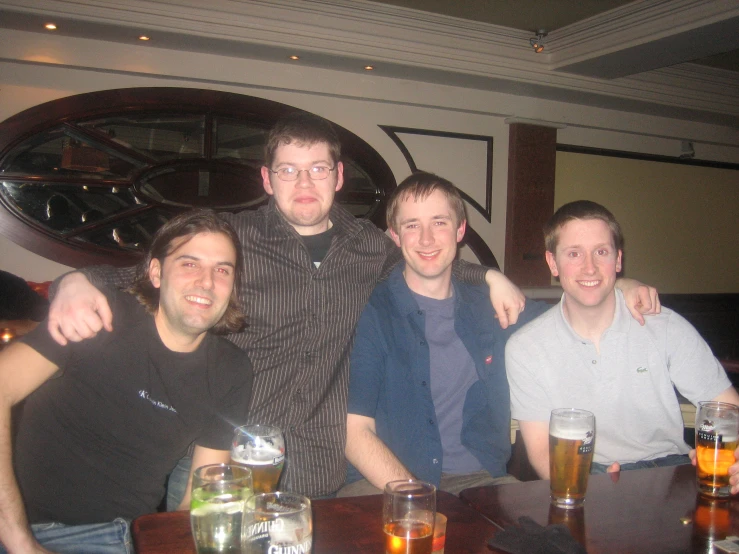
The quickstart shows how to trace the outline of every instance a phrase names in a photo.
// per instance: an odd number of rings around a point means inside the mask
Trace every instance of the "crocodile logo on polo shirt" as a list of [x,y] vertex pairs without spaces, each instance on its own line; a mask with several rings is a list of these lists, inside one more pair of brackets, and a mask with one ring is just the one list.
[[641,366],[636,369],[637,374],[638,373],[647,373],[648,371],[648,369],[644,367]]

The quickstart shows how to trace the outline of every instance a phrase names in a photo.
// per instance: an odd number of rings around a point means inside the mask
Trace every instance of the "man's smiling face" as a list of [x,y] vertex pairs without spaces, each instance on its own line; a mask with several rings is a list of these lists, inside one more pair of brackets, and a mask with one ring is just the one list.
[[446,195],[440,190],[436,189],[428,197],[416,199],[409,195],[399,203],[391,235],[396,244],[401,248],[406,262],[405,279],[411,290],[421,293],[425,285],[440,278],[448,278],[451,274],[451,267],[456,255],[458,242],[462,240],[466,227],[466,220],[458,223]]
[[168,333],[175,334],[182,338],[187,337],[193,338],[204,333],[220,321],[228,305],[233,289],[236,258],[236,251],[230,238],[223,233],[198,233],[191,237],[182,237],[173,241],[171,251],[163,260],[153,259],[149,269],[149,276],[153,285],[160,289],[159,307],[155,317],[158,323],[163,322]]
[[604,305],[614,290],[617,272],[621,271],[622,252],[615,248],[610,228],[607,223],[600,219],[576,219],[568,222],[559,229],[556,253],[546,252],[546,258],[552,275],[559,278],[568,300],[573,307],[596,308]]

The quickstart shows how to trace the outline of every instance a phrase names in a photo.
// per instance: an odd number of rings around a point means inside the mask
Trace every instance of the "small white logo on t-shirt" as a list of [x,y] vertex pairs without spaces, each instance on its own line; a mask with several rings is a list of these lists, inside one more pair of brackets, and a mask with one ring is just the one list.
[[166,409],[177,414],[177,410],[171,406],[163,402],[154,399],[150,397],[149,392],[142,389],[138,393],[140,397],[145,399],[149,401],[153,405],[158,408]]

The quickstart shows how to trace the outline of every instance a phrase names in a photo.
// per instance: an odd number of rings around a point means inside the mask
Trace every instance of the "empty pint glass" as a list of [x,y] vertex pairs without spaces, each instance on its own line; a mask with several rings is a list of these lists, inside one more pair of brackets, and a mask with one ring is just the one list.
[[385,554],[431,554],[432,550],[436,503],[436,487],[432,484],[415,480],[400,480],[387,483],[384,490],[383,521],[383,528],[385,535]]
[[726,497],[730,496],[729,468],[735,461],[734,451],[737,447],[737,438],[739,434],[739,408],[732,404],[721,402],[699,402],[695,425],[696,467],[699,493],[714,497]]
[[234,462],[245,465],[251,469],[253,478],[254,493],[276,492],[279,479],[283,468],[285,456],[285,445],[282,432],[278,427],[256,424],[241,426],[235,430],[231,453],[231,457]]
[[247,511],[244,516],[244,524],[242,550],[242,554],[310,554],[312,550],[312,520],[311,503],[308,498],[294,493],[276,492],[255,495],[247,504]]
[[556,409],[551,412],[549,431],[550,488],[552,504],[562,508],[577,508],[583,506],[592,459],[595,434],[595,419],[593,413],[580,409],[569,408],[565,409]]

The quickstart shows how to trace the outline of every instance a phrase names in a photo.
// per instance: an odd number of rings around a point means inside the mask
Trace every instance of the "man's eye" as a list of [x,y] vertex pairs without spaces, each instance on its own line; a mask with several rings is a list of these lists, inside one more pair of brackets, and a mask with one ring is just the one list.
[[607,256],[609,253],[609,251],[605,249],[599,249],[597,252],[598,255],[603,256]]
[[579,253],[577,252],[570,252],[566,255],[571,258],[575,258],[579,256]]
[[231,271],[230,268],[225,267],[223,268],[217,268],[217,270],[218,272],[223,274],[224,275],[230,275]]
[[329,172],[329,168],[325,166],[315,166],[311,167],[310,172],[315,175],[323,175],[328,173]]
[[280,175],[289,176],[293,175],[296,173],[296,169],[292,167],[285,167],[277,170],[277,171]]

